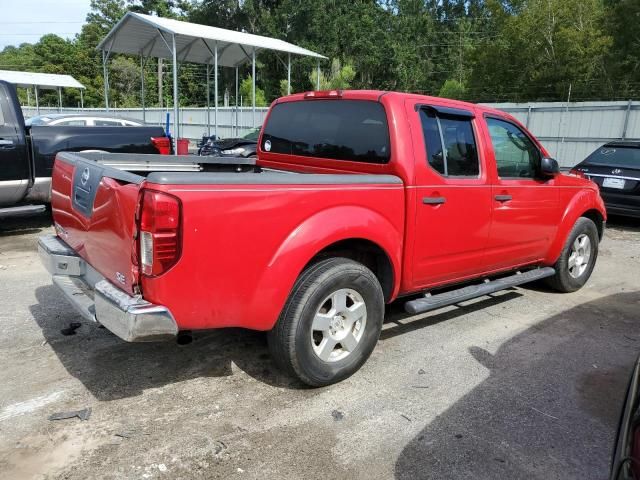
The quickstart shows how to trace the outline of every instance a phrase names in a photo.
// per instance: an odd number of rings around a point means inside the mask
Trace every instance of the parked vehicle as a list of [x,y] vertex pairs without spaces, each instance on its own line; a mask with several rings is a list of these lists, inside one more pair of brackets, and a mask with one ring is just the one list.
[[99,126],[103,127],[110,126],[143,126],[144,124],[136,120],[122,118],[104,115],[76,114],[47,114],[31,117],[25,120],[25,126],[41,126],[45,125],[52,126]]
[[128,127],[118,126],[104,127],[96,126],[90,129],[77,126],[26,126],[14,86],[0,80],[0,217],[32,214],[44,211],[44,204],[50,201],[51,173],[55,156],[60,150],[73,151],[128,152],[133,153],[170,153],[170,143],[161,127]]
[[251,129],[247,134],[239,138],[219,139],[216,140],[215,136],[211,137],[203,137],[203,141],[199,149],[198,155],[226,156],[231,157],[242,157],[247,158],[256,156],[257,152],[257,143],[260,132],[260,127]]
[[640,357],[636,363],[631,376],[627,390],[627,394],[621,416],[616,437],[616,442],[611,465],[610,480],[635,480],[640,478]]
[[81,154],[59,153],[53,173],[53,214],[57,235],[40,238],[39,249],[54,281],[86,319],[97,321],[128,342],[174,338],[179,332],[235,326],[268,331],[270,351],[280,367],[310,385],[319,386],[337,382],[356,372],[372,352],[381,331],[385,304],[401,298],[408,312],[417,314],[544,277],[558,291],[570,292],[581,288],[592,273],[607,214],[595,183],[559,173],[558,164],[519,122],[503,112],[463,102],[410,94],[367,91],[330,91],[291,95],[273,102],[260,137],[258,159],[184,156],[182,168],[155,155],[145,162],[123,154],[96,160]]
[[634,141],[618,141],[608,143],[596,150],[573,169],[572,173],[591,179],[600,187],[600,192],[609,213],[633,217],[640,217],[640,142]]

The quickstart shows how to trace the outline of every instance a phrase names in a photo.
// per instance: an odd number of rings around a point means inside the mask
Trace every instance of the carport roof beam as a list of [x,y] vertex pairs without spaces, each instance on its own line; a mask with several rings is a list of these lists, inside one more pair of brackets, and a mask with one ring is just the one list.
[[[327,58],[317,53],[282,40],[230,30],[137,13],[129,12],[118,22],[96,48],[103,50],[110,48],[113,53],[139,55],[141,49],[148,46],[152,40],[160,32],[175,38],[177,50],[181,52],[195,39],[200,39],[218,42],[219,52],[218,65],[222,67],[234,67],[247,61],[242,47],[250,48],[258,53],[263,50],[269,50],[322,59]],[[192,63],[210,64],[213,60],[209,49],[201,42],[195,42],[181,61]],[[171,47],[165,48],[159,44],[154,44],[146,55],[150,57],[172,59]]]

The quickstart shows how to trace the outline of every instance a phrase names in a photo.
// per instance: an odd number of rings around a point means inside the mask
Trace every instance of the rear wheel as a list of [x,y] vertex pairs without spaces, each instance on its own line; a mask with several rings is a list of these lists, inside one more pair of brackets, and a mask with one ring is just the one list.
[[559,259],[554,266],[557,274],[547,279],[547,283],[553,288],[562,292],[572,292],[581,288],[589,278],[594,268],[598,252],[599,238],[597,227],[593,221],[582,216],[576,222],[568,237]]
[[317,263],[305,270],[296,283],[276,325],[268,337],[271,354],[279,367],[311,386],[324,386],[343,380],[357,371],[365,362],[375,347],[381,330],[384,313],[384,301],[381,286],[373,273],[363,265],[345,258],[331,258]]

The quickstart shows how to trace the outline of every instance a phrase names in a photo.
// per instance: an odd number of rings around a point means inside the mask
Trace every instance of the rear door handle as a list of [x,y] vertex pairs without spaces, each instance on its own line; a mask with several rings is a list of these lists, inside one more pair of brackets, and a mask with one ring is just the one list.
[[440,204],[444,204],[446,202],[446,198],[444,197],[423,197],[423,204],[434,205]]
[[512,200],[512,195],[496,195],[495,198],[496,201],[502,202],[506,202]]

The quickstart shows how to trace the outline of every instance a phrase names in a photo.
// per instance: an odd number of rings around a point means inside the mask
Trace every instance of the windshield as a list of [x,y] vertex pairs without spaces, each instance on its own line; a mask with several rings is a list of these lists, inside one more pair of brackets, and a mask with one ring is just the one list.
[[636,168],[640,168],[640,148],[629,146],[609,146],[605,145],[594,152],[582,163],[585,165],[599,165]]
[[279,103],[272,108],[268,121],[263,128],[262,149],[267,152],[318,158],[375,163],[388,163],[390,156],[390,143],[386,115],[383,107],[379,102],[354,100],[307,100],[301,101]]
[[244,139],[253,141],[257,142],[259,137],[260,132],[260,128],[254,128],[242,137]]

